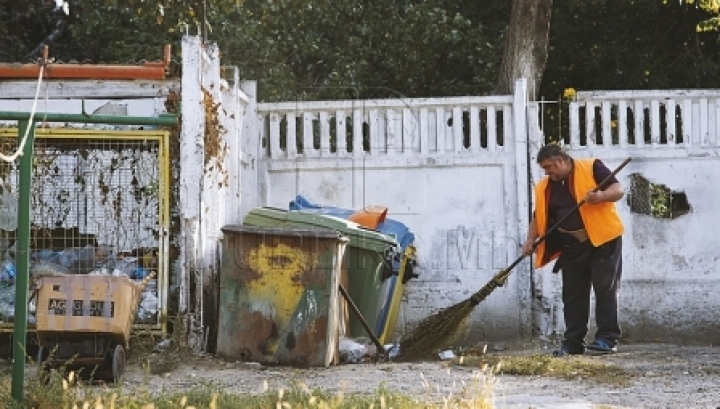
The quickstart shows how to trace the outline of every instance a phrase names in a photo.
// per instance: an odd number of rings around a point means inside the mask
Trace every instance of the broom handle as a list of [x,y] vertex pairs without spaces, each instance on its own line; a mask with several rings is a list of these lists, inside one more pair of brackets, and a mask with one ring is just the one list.
[[338,287],[341,294],[346,301],[350,308],[354,313],[367,333],[377,349],[377,353],[387,354],[384,347],[377,336],[374,333],[365,319],[357,306],[349,295],[347,291],[341,283],[338,283]]
[[[532,247],[534,251],[539,244],[543,242],[549,235],[559,228],[560,224],[566,220],[571,214],[585,204],[586,200],[582,199],[574,208],[562,217],[540,237],[535,241]],[[610,181],[632,160],[632,158],[628,158],[624,161],[591,191],[596,192],[605,188]],[[513,268],[517,266],[527,255],[520,255],[510,266],[505,269],[500,271],[493,279],[495,281],[504,280]]]

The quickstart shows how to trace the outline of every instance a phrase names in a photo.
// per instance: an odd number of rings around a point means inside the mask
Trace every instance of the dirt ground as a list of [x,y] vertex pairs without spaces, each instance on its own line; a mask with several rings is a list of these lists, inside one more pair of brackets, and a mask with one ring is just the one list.
[[[616,354],[588,358],[622,366],[633,375],[629,386],[621,387],[604,384],[588,379],[563,380],[551,377],[493,375],[491,380],[496,408],[551,408],[555,409],[592,408],[720,408],[720,346],[684,346],[660,344],[640,344],[636,345],[622,345]],[[210,382],[222,385],[229,391],[246,393],[262,392],[265,382],[270,389],[278,389],[298,380],[312,389],[318,388],[327,392],[375,391],[380,385],[426,400],[442,401],[443,397],[457,396],[478,372],[477,368],[455,365],[449,361],[432,361],[408,363],[373,363],[340,365],[328,368],[301,369],[282,367],[265,367],[254,363],[228,362],[209,356],[201,356],[185,362],[170,373],[150,375],[139,365],[130,365],[122,386],[129,391],[140,387],[150,391],[186,389],[198,384]],[[503,355],[516,354],[549,354],[551,349],[538,345],[524,345],[487,353]]]

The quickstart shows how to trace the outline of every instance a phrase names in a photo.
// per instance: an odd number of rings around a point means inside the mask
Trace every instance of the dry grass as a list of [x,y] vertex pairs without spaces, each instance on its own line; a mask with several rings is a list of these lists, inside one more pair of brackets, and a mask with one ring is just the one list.
[[[425,409],[436,408],[459,409],[492,409],[492,376],[478,371],[464,383],[462,390],[455,396],[447,396],[442,403],[434,403],[428,399],[408,396],[389,390],[382,386],[371,394],[351,394],[337,393],[331,395],[318,390],[311,390],[305,384],[297,382],[287,389],[269,390],[266,383],[265,392],[260,394],[229,394],[218,385],[202,385],[186,391],[152,394],[145,390],[126,392],[108,387],[91,387],[82,384],[72,372],[66,376],[54,372],[48,384],[41,382],[36,377],[27,381],[24,405],[16,405],[10,395],[10,376],[0,376],[0,409],[18,409],[25,408],[48,409],[196,409],[204,408],[217,409],[313,408],[336,409],[365,408]],[[432,390],[432,385],[426,384],[428,391]]]
[[[327,393],[321,390],[311,390],[300,381],[291,382],[289,388],[276,390],[267,389],[260,393],[229,393],[223,385],[201,384],[189,390],[170,390],[150,392],[146,386],[131,390],[108,385],[86,383],[73,372],[68,373],[62,369],[50,372],[49,379],[42,379],[40,374],[26,379],[24,405],[16,405],[11,396],[11,375],[8,367],[0,366],[0,409],[81,409],[198,409],[202,408],[221,409],[266,408],[314,408],[337,409],[363,408],[426,409],[436,408],[451,409],[493,409],[493,374],[486,370],[477,370],[454,386],[452,394],[439,394],[440,387],[429,384],[419,373],[418,377],[424,382],[426,393],[412,396],[388,389],[383,385],[369,393]],[[188,349],[183,340],[184,335],[179,332],[173,336],[169,347],[160,352],[155,351],[156,345],[163,340],[149,333],[135,334],[131,340],[131,363],[144,367],[147,379],[144,385],[150,385],[152,381],[151,374],[173,371],[182,362],[198,360],[198,356]]]
[[617,386],[627,386],[632,379],[632,374],[619,366],[601,362],[585,357],[573,357],[557,358],[547,355],[525,355],[511,356],[489,355],[480,355],[478,356],[463,356],[456,359],[458,365],[483,368],[492,368],[494,373],[499,374],[523,376],[547,376],[569,380],[585,379]]
[[[134,332],[130,340],[130,353],[128,357],[128,363],[142,366],[147,374],[159,374],[171,372],[178,368],[182,362],[187,362],[195,358],[196,354],[188,347],[185,341],[187,337],[183,325],[179,325],[183,322],[182,316],[173,318],[175,330],[167,340],[154,335],[151,331],[141,332]],[[168,344],[162,348],[157,347],[162,342]]]

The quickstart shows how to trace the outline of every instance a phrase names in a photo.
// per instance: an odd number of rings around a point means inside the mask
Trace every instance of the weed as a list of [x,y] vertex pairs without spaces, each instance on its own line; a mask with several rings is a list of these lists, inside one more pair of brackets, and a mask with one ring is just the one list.
[[84,385],[72,371],[66,377],[60,370],[52,373],[49,381],[45,382],[38,377],[27,379],[24,405],[19,406],[14,403],[10,393],[10,376],[0,377],[0,409],[73,409],[77,408],[98,409],[189,409],[193,408],[228,409],[294,408],[299,409],[315,408],[336,409],[367,408],[421,409],[428,408],[491,409],[491,395],[488,391],[488,378],[479,372],[471,378],[457,396],[447,396],[441,405],[392,391],[381,385],[374,393],[345,393],[329,394],[319,390],[312,390],[303,383],[295,382],[287,389],[271,390],[267,387],[261,394],[232,394],[224,391],[222,386],[207,384],[183,391],[166,391],[153,394],[145,390],[125,391],[108,387]]
[[632,378],[632,374],[618,366],[601,362],[587,358],[581,357],[556,358],[546,355],[529,355],[507,356],[482,355],[480,356],[464,356],[456,359],[457,364],[465,366],[484,367],[493,368],[494,373],[512,375],[539,376],[550,376],[563,379],[588,379],[618,386],[627,386]]

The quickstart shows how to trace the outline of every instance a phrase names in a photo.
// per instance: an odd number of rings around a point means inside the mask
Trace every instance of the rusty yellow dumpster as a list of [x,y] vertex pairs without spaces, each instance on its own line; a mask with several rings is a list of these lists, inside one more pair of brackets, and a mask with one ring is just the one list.
[[[393,237],[363,227],[354,222],[326,215],[293,211],[287,211],[265,207],[252,209],[243,219],[243,225],[261,226],[313,228],[328,228],[339,232],[349,240],[343,266],[347,274],[344,283],[351,298],[358,307],[362,315],[377,337],[383,332],[388,316],[383,311],[393,279],[392,262],[394,257],[399,257],[399,245]],[[346,312],[347,327],[343,335],[350,338],[365,337],[367,333],[355,315]]]
[[338,286],[342,272],[341,267],[347,239],[335,230],[323,229],[238,226],[223,226],[222,258],[220,274],[219,319],[217,346],[217,353],[224,358],[298,367],[329,366],[338,363],[339,326],[341,317]]

